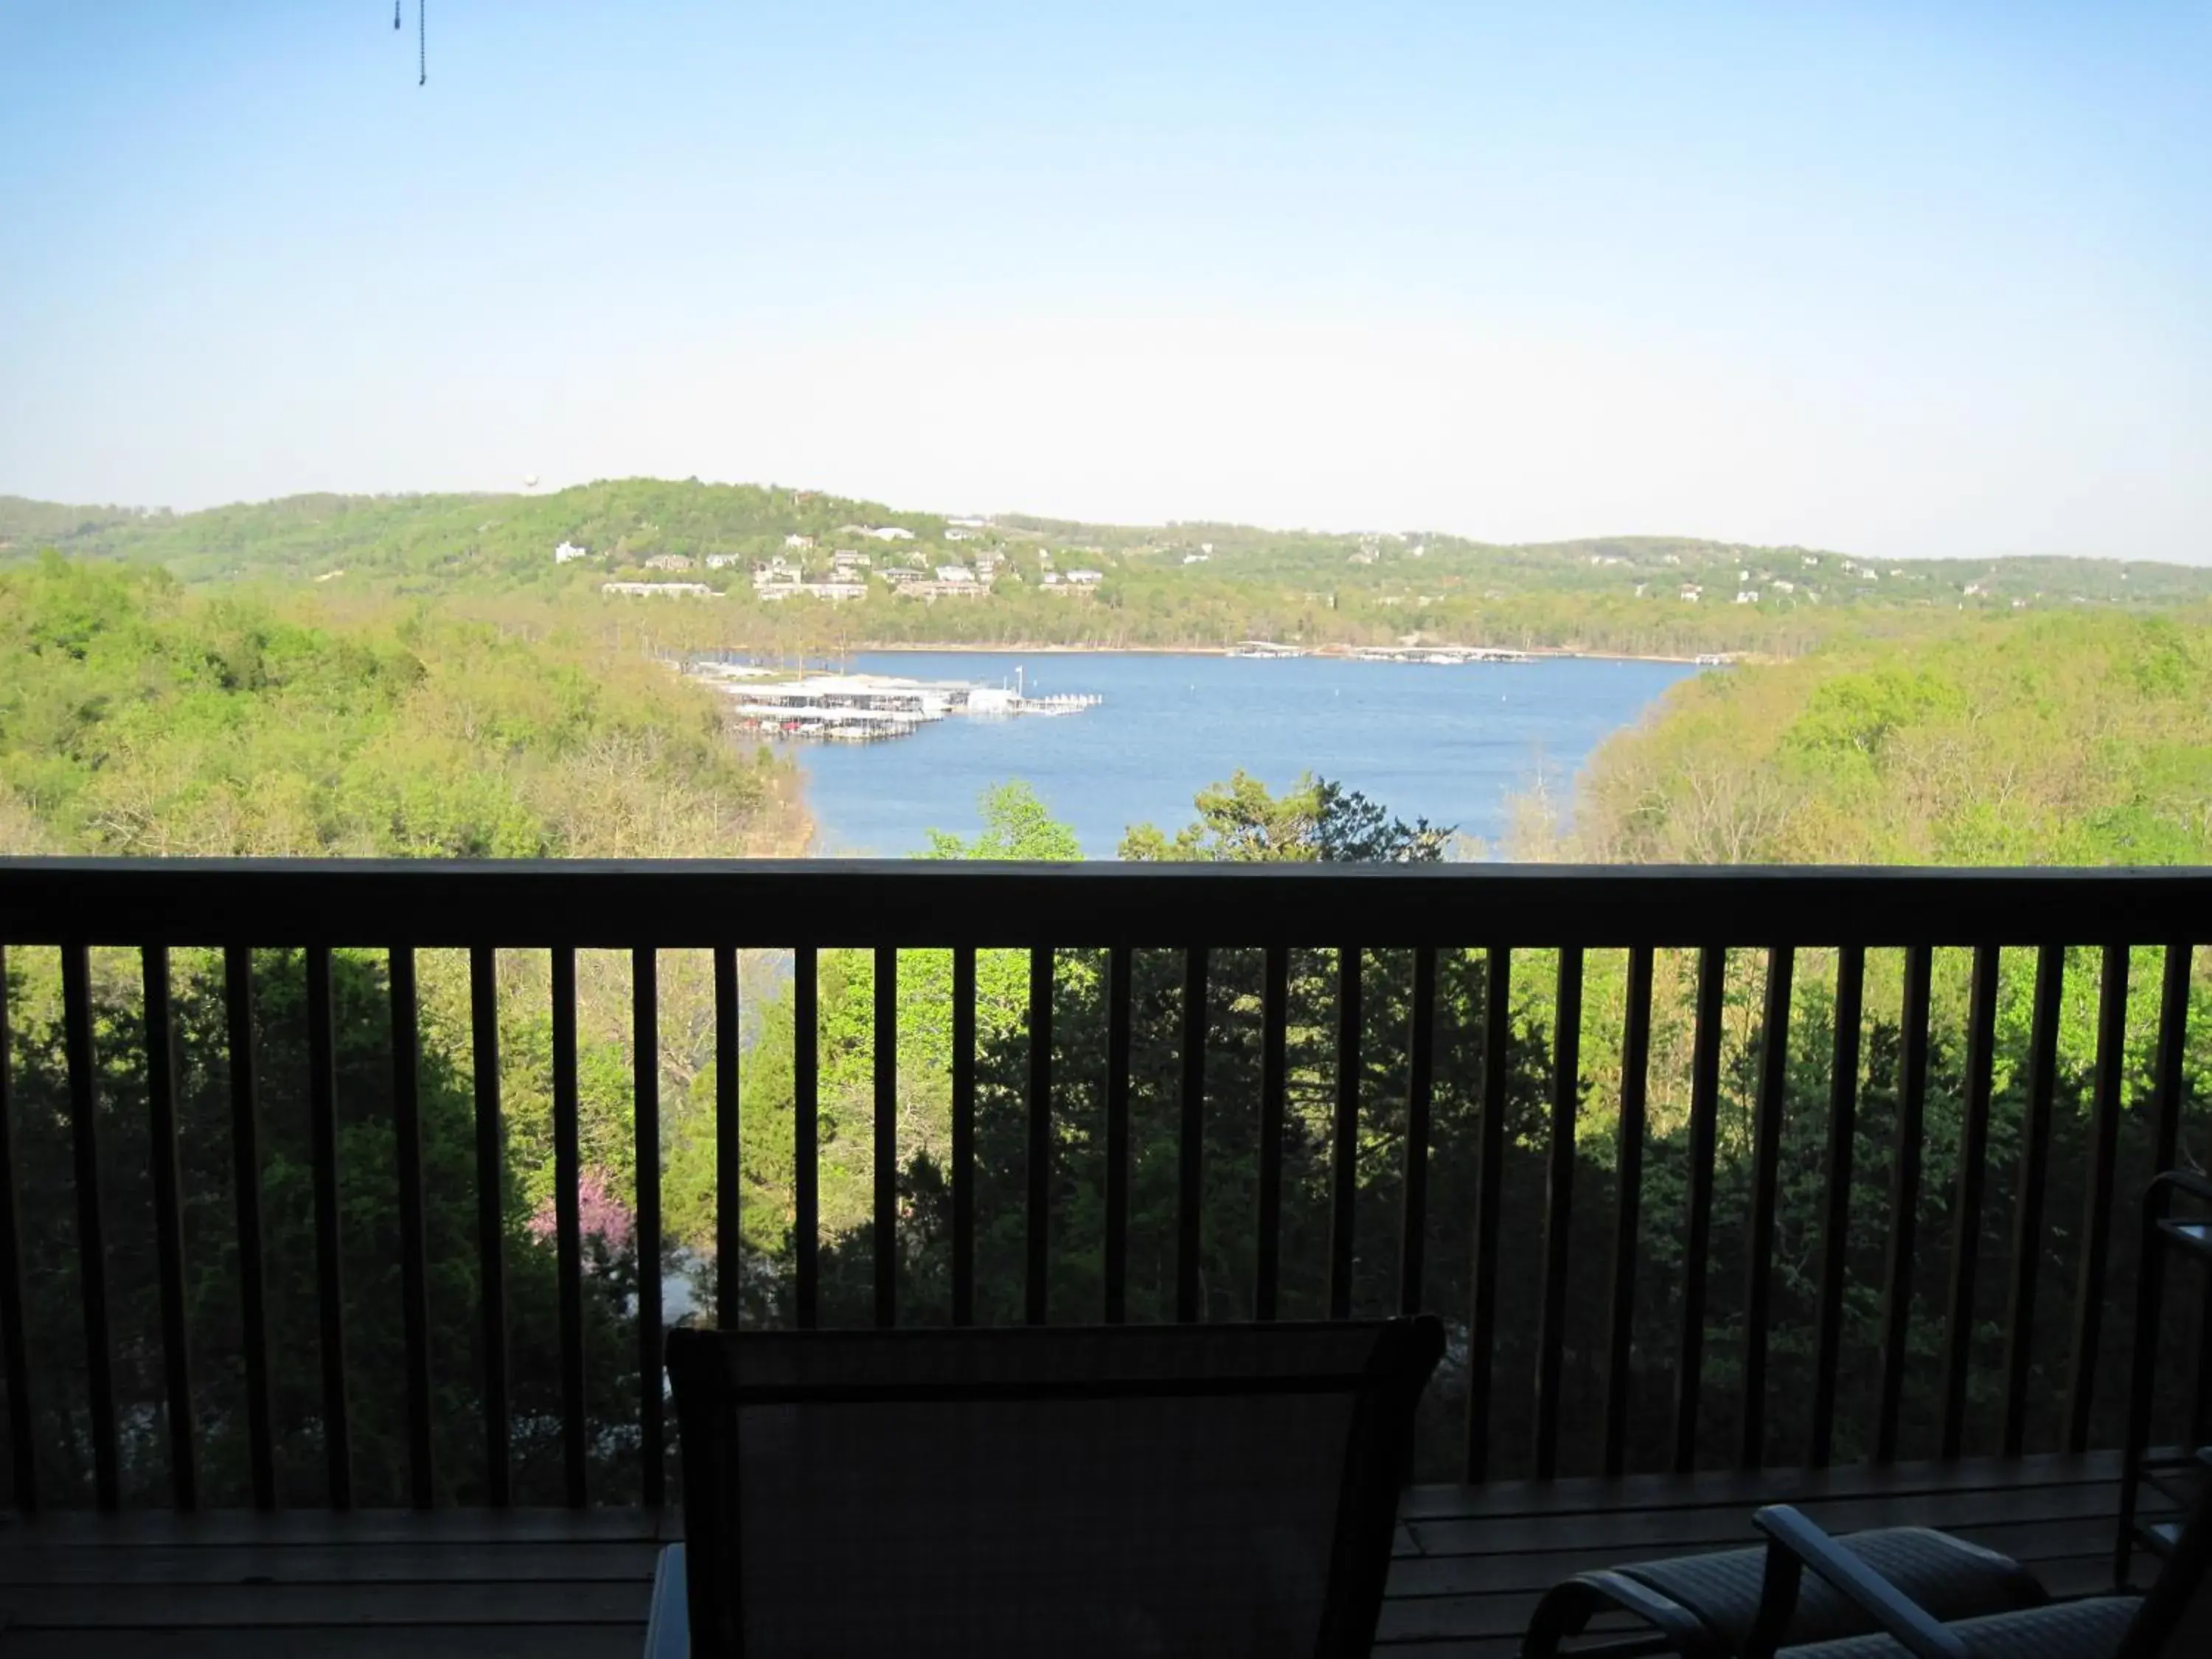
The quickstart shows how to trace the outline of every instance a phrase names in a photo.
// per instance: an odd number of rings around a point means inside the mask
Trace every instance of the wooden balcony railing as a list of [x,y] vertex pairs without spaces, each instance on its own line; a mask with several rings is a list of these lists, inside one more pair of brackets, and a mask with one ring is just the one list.
[[[2153,1172],[2175,1166],[2190,1116],[2193,944],[2212,936],[2212,872],[890,864],[441,864],[0,860],[0,941],[17,969],[56,951],[82,1360],[80,1400],[40,1401],[36,1346],[55,1327],[27,1266],[27,1169],[17,1145],[32,1103],[0,1073],[0,1322],[15,1505],[72,1500],[41,1484],[52,1427],[88,1449],[90,1498],[102,1509],[125,1502],[125,1446],[161,1444],[168,1503],[207,1502],[198,1462],[210,1434],[243,1442],[246,1498],[277,1505],[281,1462],[319,1451],[325,1504],[356,1502],[339,1158],[345,1121],[333,961],[375,951],[387,1003],[406,1501],[510,1502],[521,1375],[510,1354],[512,1086],[501,1072],[499,952],[545,953],[560,1497],[582,1505],[606,1429],[588,1392],[577,1010],[579,952],[629,952],[635,1282],[622,1305],[633,1348],[635,1498],[665,1500],[661,976],[664,952],[711,954],[716,1211],[727,1224],[741,1197],[742,951],[790,952],[791,1212],[777,1305],[801,1327],[824,1320],[826,1277],[850,1264],[874,1321],[988,1316],[979,1273],[979,957],[1027,951],[1026,1072],[1019,1082],[1018,1316],[1032,1322],[1139,1317],[1131,1224],[1145,1101],[1171,1101],[1173,1219],[1154,1306],[1176,1318],[1274,1317],[1295,1292],[1330,1315],[1437,1305],[1463,1334],[1452,1387],[1455,1477],[1780,1462],[2082,1448],[2117,1442],[2112,1354],[2146,1319],[2134,1311],[2130,1206]],[[232,1188],[228,1238],[199,1243],[234,1279],[240,1420],[200,1423],[185,1234],[171,951],[220,951]],[[283,949],[302,963],[318,1398],[304,1409],[274,1397],[269,1235],[256,952]],[[465,951],[475,1159],[472,1353],[434,1352],[417,953]],[[96,1053],[95,961],[137,951],[151,1216],[159,1325],[121,1346],[158,1388],[121,1406],[109,1278],[118,1218],[103,1199],[101,1138],[120,1110]],[[945,1302],[915,1306],[899,1122],[900,952],[951,951]],[[873,1048],[869,1225],[825,1250],[821,1204],[822,962],[840,951],[870,952]],[[1097,1105],[1097,1302],[1054,1294],[1055,1158],[1075,1044]],[[1226,1247],[1207,1216],[1209,1136],[1251,1124],[1250,1236]],[[1312,1170],[1294,1164],[1293,969],[1334,1003],[1297,1052],[1322,1057]],[[2079,1128],[2062,1122],[2069,968],[2096,976],[2096,1011]],[[1685,1109],[1661,1123],[1652,1079],[1658,982],[1683,988]],[[736,1322],[748,1270],[738,1227],[721,1224],[713,1247],[721,1318]],[[1789,1033],[1814,966],[1827,1053],[1817,1085]],[[1293,1287],[1285,1234],[1306,1182],[1315,1196],[1313,1271]],[[1947,1047],[1936,1004],[1952,959],[1965,969],[1960,1042]],[[1099,988],[1079,1030],[1056,994],[1078,954]],[[444,1470],[456,1409],[473,1417],[481,1469]],[[1521,1101],[1512,1055],[1543,1042],[1541,1098]],[[2033,953],[2024,1030],[2000,1030],[2001,987],[2021,984]],[[1723,1233],[1741,1261],[1741,1292],[1710,1271]],[[1586,1076],[1586,1033],[1603,1026],[1608,1076]],[[1929,1444],[1909,1446],[1908,1398],[1926,1402]],[[1645,1261],[1656,1239],[1668,1245],[1664,1299]],[[1868,1006],[1875,957],[1896,1006]],[[2053,1212],[2055,1169],[2082,1207]],[[1208,1048],[1234,1024],[1235,1065]]]

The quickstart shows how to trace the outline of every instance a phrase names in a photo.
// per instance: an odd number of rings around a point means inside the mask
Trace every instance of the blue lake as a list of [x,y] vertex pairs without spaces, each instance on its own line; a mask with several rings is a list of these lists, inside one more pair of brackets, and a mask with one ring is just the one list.
[[854,659],[859,671],[1011,685],[1018,667],[1029,694],[1097,693],[1103,704],[1073,716],[984,719],[954,716],[901,739],[862,745],[799,745],[819,855],[902,856],[922,849],[932,828],[969,836],[979,827],[978,795],[1011,779],[1030,783],[1056,817],[1074,826],[1086,857],[1112,858],[1127,826],[1148,820],[1170,831],[1191,820],[1194,793],[1240,767],[1279,790],[1308,770],[1363,792],[1399,816],[1452,825],[1494,846],[1506,828],[1508,799],[1540,777],[1564,784],[1605,737],[1633,721],[1672,684],[1698,671],[1686,665],[1585,658],[1446,667],[1311,658],[1272,660],[1133,653],[1021,655],[931,652],[863,653]]

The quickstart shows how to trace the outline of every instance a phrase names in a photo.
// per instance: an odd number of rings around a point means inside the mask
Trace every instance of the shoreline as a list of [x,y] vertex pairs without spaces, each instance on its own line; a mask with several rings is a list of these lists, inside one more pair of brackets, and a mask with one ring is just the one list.
[[[1054,644],[969,644],[934,642],[855,645],[836,654],[846,657],[902,653],[920,654],[1080,655],[1099,654],[1181,656],[1226,658],[1231,655],[1231,647],[1205,646],[1115,646]],[[1698,655],[1570,650],[1559,647],[1498,647],[1515,650],[1529,658],[1547,659],[1667,663],[1682,665],[1729,665],[1703,663]],[[1358,647],[1321,647],[1302,651],[1302,657],[1350,660],[1347,653]],[[1449,649],[1459,647],[1439,646],[1422,648]]]

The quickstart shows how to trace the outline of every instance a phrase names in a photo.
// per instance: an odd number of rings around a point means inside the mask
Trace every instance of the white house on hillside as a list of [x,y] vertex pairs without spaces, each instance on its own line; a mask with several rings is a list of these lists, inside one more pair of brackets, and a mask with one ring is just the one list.
[[574,544],[564,539],[555,548],[553,556],[556,565],[562,564],[589,556],[588,548]]

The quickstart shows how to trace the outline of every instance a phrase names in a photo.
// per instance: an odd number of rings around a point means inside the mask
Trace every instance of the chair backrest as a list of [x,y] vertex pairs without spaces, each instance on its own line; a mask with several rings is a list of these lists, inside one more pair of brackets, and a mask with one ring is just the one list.
[[666,1351],[681,1430],[688,1601],[694,1659],[926,1659],[939,1654],[1007,1659],[1156,1659],[1364,1656],[1372,1643],[1418,1397],[1443,1348],[1441,1326],[1429,1316],[1383,1322],[884,1332],[671,1332]]
[[2200,1659],[2212,1652],[2212,1453],[2199,1454],[2204,1464],[2193,1508],[2142,1602],[2115,1659]]

